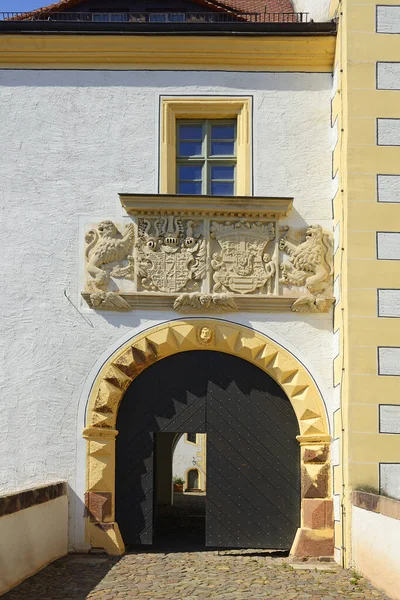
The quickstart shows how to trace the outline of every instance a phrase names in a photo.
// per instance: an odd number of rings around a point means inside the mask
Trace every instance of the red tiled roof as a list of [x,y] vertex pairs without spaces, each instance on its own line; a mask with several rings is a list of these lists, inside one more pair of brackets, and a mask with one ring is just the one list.
[[291,0],[215,0],[214,2],[211,0],[210,4],[218,4],[227,8],[244,12],[269,13],[290,13],[294,12],[293,6]]
[[[212,6],[219,10],[263,13],[290,13],[294,12],[292,2],[292,0],[191,0],[199,4]],[[61,12],[65,9],[74,7],[82,3],[84,0],[61,0],[52,4],[25,13],[21,18],[26,18],[32,15],[39,14],[43,12]]]

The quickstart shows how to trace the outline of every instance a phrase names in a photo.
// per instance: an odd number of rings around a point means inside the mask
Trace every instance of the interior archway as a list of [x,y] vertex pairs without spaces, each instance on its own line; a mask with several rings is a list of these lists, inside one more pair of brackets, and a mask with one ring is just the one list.
[[112,355],[98,375],[91,392],[87,414],[87,426],[83,434],[88,442],[87,465],[87,490],[86,501],[88,513],[87,539],[94,546],[101,547],[112,553],[118,554],[124,552],[124,545],[115,518],[115,453],[116,421],[121,400],[133,380],[150,365],[168,356],[181,352],[193,350],[210,350],[234,355],[254,364],[271,377],[282,389],[290,401],[297,418],[300,434],[297,438],[301,446],[302,484],[302,522],[292,549],[298,555],[331,555],[333,551],[333,525],[329,516],[316,525],[313,516],[316,510],[328,514],[331,493],[329,459],[329,429],[323,401],[315,382],[303,365],[285,349],[261,333],[240,325],[215,319],[190,319],[171,322],[152,328],[137,336]]

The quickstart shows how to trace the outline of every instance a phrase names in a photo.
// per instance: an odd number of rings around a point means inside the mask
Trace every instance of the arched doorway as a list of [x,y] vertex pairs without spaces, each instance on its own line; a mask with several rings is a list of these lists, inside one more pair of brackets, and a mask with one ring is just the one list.
[[199,489],[200,484],[199,481],[200,478],[198,469],[191,469],[188,471],[187,478],[187,490],[195,490]]
[[220,352],[239,357],[251,363],[270,376],[286,394],[296,415],[300,433],[297,437],[301,452],[301,526],[298,530],[291,552],[297,556],[331,556],[333,552],[332,494],[329,446],[331,440],[325,406],[318,388],[313,378],[301,362],[279,344],[256,330],[225,320],[201,318],[189,318],[165,323],[148,329],[137,335],[111,355],[100,371],[91,389],[86,415],[86,427],[82,433],[87,442],[87,490],[85,501],[87,511],[86,530],[86,539],[91,546],[104,549],[111,554],[122,554],[125,549],[115,516],[115,450],[117,433],[116,424],[120,403],[131,383],[150,366],[169,356],[194,350]]
[[152,544],[155,508],[154,469],[154,436],[157,432],[174,433],[207,433],[207,489],[205,545],[222,547],[291,549],[300,521],[300,450],[296,437],[299,433],[298,422],[290,402],[283,390],[272,378],[255,366],[241,358],[220,352],[194,350],[168,357],[151,366],[138,376],[126,391],[118,412],[116,450],[116,517],[125,545]]

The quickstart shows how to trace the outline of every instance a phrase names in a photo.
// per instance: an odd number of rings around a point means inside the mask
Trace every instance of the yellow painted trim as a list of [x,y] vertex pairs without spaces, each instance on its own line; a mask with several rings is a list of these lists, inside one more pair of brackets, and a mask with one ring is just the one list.
[[341,0],[331,0],[330,3],[330,8],[329,12],[330,18],[334,18],[337,15],[340,3]]
[[[285,349],[266,336],[244,326],[214,319],[190,319],[173,321],[150,329],[137,336],[112,355],[100,372],[92,389],[88,405],[86,434],[99,428],[101,433],[107,429],[114,430],[120,403],[126,390],[134,379],[146,368],[157,361],[180,352],[191,350],[212,350],[235,355],[256,365],[268,374],[279,384],[290,400],[299,422],[300,436],[313,438],[317,435],[329,435],[329,428],[324,405],[318,389],[309,373],[299,361]],[[197,333],[203,327],[211,328],[214,340],[206,347],[198,340]],[[310,410],[315,416],[310,419]]]
[[[108,359],[96,378],[89,398],[84,436],[87,440],[87,492],[103,492],[111,495],[112,511],[108,523],[87,522],[87,540],[114,554],[124,553],[124,545],[115,518],[115,437],[117,433],[115,427],[120,403],[131,382],[144,370],[161,359],[181,352],[195,350],[212,350],[237,356],[257,366],[278,383],[289,399],[298,419],[300,434],[297,438],[303,450],[301,454],[302,461],[305,447],[326,446],[330,443],[329,425],[322,397],[310,374],[296,358],[281,346],[266,336],[242,325],[211,319],[190,319],[170,322],[149,329],[141,333],[119,349]],[[211,330],[210,341],[206,346],[202,343],[198,333],[205,327]],[[310,469],[309,465],[303,465],[303,469]]]
[[185,433],[185,437],[184,439],[185,443],[192,444],[190,445],[197,446],[198,444],[197,439],[198,434],[196,432],[195,436],[196,434],[196,442],[192,442],[188,439],[188,435],[189,434]]
[[160,188],[161,194],[176,194],[176,120],[181,119],[210,119],[233,118],[237,119],[237,162],[236,171],[237,175],[236,196],[251,196],[251,116],[252,100],[248,97],[213,97],[198,97],[162,98],[161,109]]
[[335,36],[255,36],[248,37],[228,36],[187,36],[99,35],[93,36],[87,35],[5,34],[0,37],[0,64],[2,68],[32,68],[85,69],[90,68],[113,69],[150,69],[154,70],[173,69],[208,70],[273,71],[332,72],[335,47]]

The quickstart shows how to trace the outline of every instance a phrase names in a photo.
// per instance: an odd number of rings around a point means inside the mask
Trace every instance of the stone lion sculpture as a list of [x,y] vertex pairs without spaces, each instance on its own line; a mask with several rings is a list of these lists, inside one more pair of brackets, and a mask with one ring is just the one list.
[[[114,291],[106,291],[110,280],[110,276],[132,278],[133,274],[133,258],[131,254],[133,248],[134,234],[133,224],[128,224],[123,235],[112,221],[106,220],[99,223],[96,229],[92,229],[86,234],[85,238],[87,245],[85,253],[87,264],[86,268],[88,276],[87,286],[90,292],[90,304],[92,308],[103,310],[117,310],[121,311],[130,310],[130,306],[122,296]],[[103,267],[112,263],[116,263],[110,272]],[[119,263],[124,260],[128,260],[128,266],[123,266]]]
[[306,240],[298,245],[293,244],[284,237],[280,240],[279,247],[289,256],[289,260],[280,266],[282,274],[280,282],[286,285],[306,288],[310,295],[299,298],[294,304],[292,310],[299,312],[318,312],[326,310],[331,303],[333,274],[333,243],[332,236],[319,225],[311,225],[306,231]]
[[[89,275],[93,278],[93,282],[97,288],[102,288],[106,287],[110,280],[110,276],[108,272],[101,267],[113,262],[119,262],[128,258],[132,249],[134,237],[134,233],[133,224],[128,224],[123,236],[119,231],[113,222],[107,220],[100,223],[96,228],[89,231],[86,235],[87,248],[86,249],[87,271]],[[118,276],[122,276],[120,264],[111,271],[111,275]]]

